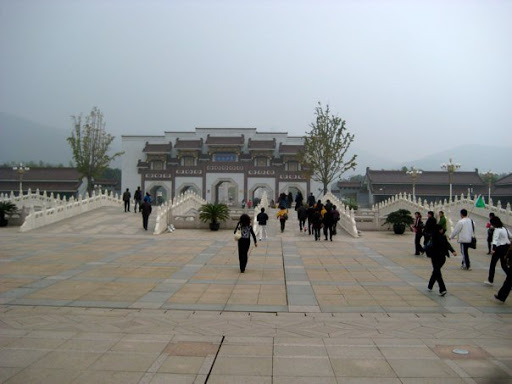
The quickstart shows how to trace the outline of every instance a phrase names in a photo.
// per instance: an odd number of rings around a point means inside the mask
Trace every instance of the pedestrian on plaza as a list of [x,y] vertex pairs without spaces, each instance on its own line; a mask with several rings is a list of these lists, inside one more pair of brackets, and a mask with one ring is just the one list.
[[445,234],[447,230],[447,221],[443,211],[439,211],[439,219],[438,224],[443,228],[444,232]]
[[285,224],[288,218],[288,209],[284,206],[282,204],[279,208],[279,211],[278,211],[276,216],[279,221],[280,221],[281,233],[283,233],[285,228]]
[[289,192],[287,196],[287,207],[290,208],[291,208],[294,200],[293,201],[293,196],[292,192]]
[[138,212],[137,211],[137,207],[139,208],[139,212],[141,212],[142,193],[140,186],[139,186],[135,192],[134,195],[134,213]]
[[505,302],[512,288],[512,247],[509,247],[508,251],[500,259],[501,266],[506,275],[506,278],[503,284],[498,293],[494,295],[495,299],[496,299],[503,303]]
[[131,193],[129,192],[129,188],[126,188],[126,190],[123,194],[122,198],[124,203],[124,210],[125,212],[129,212],[130,210],[130,203]]
[[258,223],[258,237],[260,241],[263,239],[267,239],[268,237],[266,228],[268,219],[270,218],[268,216],[265,212],[265,208],[261,208],[261,212],[258,214],[256,218]]
[[325,208],[327,209],[331,209],[332,211],[332,206],[333,206],[332,202],[328,199],[326,201]]
[[432,211],[428,211],[427,216],[427,218],[423,232],[424,240],[424,245],[429,241],[432,236],[432,234],[436,231],[436,227],[437,221],[434,216],[434,212]]
[[441,269],[446,261],[446,257],[450,257],[450,251],[454,256],[458,255],[449,242],[444,234],[442,225],[436,224],[431,235],[431,246],[426,249],[427,256],[431,258],[432,267],[433,269],[428,285],[428,291],[432,291],[435,282],[437,281],[439,288],[439,296],[445,296],[447,292],[445,284],[442,276]]
[[332,231],[333,235],[336,235],[337,233],[337,223],[339,222],[340,218],[340,214],[338,210],[337,209],[336,205],[333,205],[333,207],[332,211],[334,223],[333,222]]
[[310,235],[314,232],[313,227],[313,216],[315,211],[314,206],[314,204],[310,205],[309,205],[307,209],[308,228],[308,234]]
[[311,191],[310,195],[309,195],[307,200],[308,206],[314,206],[316,201],[315,197]]
[[332,205],[330,206],[326,206],[326,209],[325,207],[326,212],[324,213],[322,223],[323,221],[323,229],[325,240],[328,241],[328,235],[331,242],[332,240],[333,233],[332,231],[332,227],[334,223],[334,219],[332,213]]
[[250,237],[252,236],[254,242],[254,246],[257,247],[257,243],[256,236],[251,225],[251,220],[248,214],[242,214],[233,233],[236,233],[239,228],[241,232],[241,236],[238,242],[238,252],[239,256],[240,272],[244,274],[248,259],[248,253],[250,246]]
[[315,205],[315,210],[317,210],[322,213],[323,209],[324,211],[324,206],[321,201],[322,200],[318,200]]
[[247,203],[248,210],[249,209],[251,209],[252,208],[253,204],[252,200],[249,199]]
[[422,217],[420,212],[415,212],[415,220],[413,224],[412,223],[411,228],[415,233],[415,255],[419,255],[424,253],[424,249],[421,245],[421,238],[423,235],[423,228],[424,226],[422,221]]
[[301,192],[299,190],[296,195],[295,201],[296,205],[295,204],[295,209],[297,212],[299,208],[302,207],[303,203],[303,197]]
[[502,222],[500,218],[494,215],[490,220],[490,225],[494,228],[493,233],[491,256],[488,278],[484,283],[489,286],[493,286],[494,277],[495,273],[495,268],[498,261],[506,255],[510,246],[509,231],[504,227]]
[[282,207],[286,208],[288,207],[287,203],[288,204],[287,200],[287,196],[284,192],[280,194],[277,202],[278,206],[279,207],[283,206]]
[[495,217],[495,213],[491,212],[489,214],[489,221],[486,225],[487,231],[487,237],[488,251],[487,255],[491,255],[492,245],[493,236],[494,228],[490,222],[493,217]]
[[460,213],[461,219],[457,223],[451,235],[450,234],[450,239],[457,237],[457,241],[460,245],[461,254],[462,258],[462,262],[461,269],[470,271],[471,269],[469,254],[468,250],[474,236],[474,222],[468,217],[468,213],[466,209],[461,209]]
[[152,207],[150,203],[145,199],[141,204],[139,208],[139,210],[142,214],[143,222],[143,227],[147,232],[148,226],[148,220],[150,215],[152,211]]
[[144,197],[144,201],[146,201],[150,204],[152,203],[151,198],[151,196],[149,192],[146,192],[146,195]]
[[314,209],[312,218],[311,222],[312,228],[314,233],[315,241],[321,240],[321,236],[320,231],[322,227],[322,220],[321,211],[317,209]]
[[305,224],[308,217],[308,214],[306,206],[301,204],[298,209],[297,211],[297,215],[299,223],[299,228],[302,233],[303,227],[305,231],[306,230],[306,226]]

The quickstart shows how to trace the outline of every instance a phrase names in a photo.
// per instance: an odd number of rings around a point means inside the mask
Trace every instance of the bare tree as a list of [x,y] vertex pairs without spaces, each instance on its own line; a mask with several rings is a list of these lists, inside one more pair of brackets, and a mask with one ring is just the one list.
[[327,192],[329,184],[337,177],[339,178],[345,172],[350,169],[354,169],[357,164],[355,161],[357,155],[353,155],[347,162],[343,160],[354,138],[347,130],[345,126],[345,121],[338,117],[330,114],[329,104],[324,110],[320,102],[316,108],[316,122],[310,124],[311,131],[306,133],[304,144],[304,150],[299,153],[299,159],[304,169],[307,169],[310,177],[323,185],[323,194]]
[[122,155],[123,152],[115,153],[112,157],[107,154],[114,137],[106,132],[103,114],[97,107],[93,107],[89,115],[85,117],[83,122],[82,115],[76,116],[72,116],[73,122],[73,129],[71,135],[67,140],[71,146],[75,163],[77,169],[83,176],[87,178],[89,195],[93,190],[93,179],[99,177],[108,166],[110,162],[118,156]]

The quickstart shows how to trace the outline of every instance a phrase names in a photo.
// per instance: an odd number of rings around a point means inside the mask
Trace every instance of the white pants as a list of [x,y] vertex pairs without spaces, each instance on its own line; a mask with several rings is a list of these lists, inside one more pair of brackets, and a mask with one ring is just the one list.
[[266,225],[258,225],[258,236],[257,234],[258,239],[267,239],[267,234]]

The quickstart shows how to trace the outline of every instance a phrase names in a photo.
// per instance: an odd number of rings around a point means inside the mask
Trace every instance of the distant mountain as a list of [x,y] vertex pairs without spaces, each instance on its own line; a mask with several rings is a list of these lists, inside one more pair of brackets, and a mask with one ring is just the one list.
[[[32,161],[37,162],[41,161],[57,165],[60,164],[67,166],[72,159],[72,151],[66,139],[70,134],[71,130],[65,130],[44,125],[6,113],[0,112],[0,164],[11,162],[25,162]],[[116,151],[120,151],[121,146],[120,141],[117,137],[111,147]],[[115,167],[120,167],[120,162],[111,164]]]
[[417,168],[430,171],[436,171],[441,169],[441,163],[448,163],[450,158],[453,158],[453,162],[461,164],[460,170],[467,171],[473,171],[477,168],[480,173],[484,173],[490,170],[499,174],[512,172],[512,146],[506,147],[478,144],[473,145],[462,145],[449,150],[443,151],[411,161],[401,163],[399,169],[403,166],[414,166]]

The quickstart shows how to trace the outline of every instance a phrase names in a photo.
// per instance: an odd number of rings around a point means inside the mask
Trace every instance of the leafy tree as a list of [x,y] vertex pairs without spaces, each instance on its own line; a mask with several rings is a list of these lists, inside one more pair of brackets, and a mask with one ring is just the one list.
[[299,160],[304,169],[307,169],[310,177],[323,185],[323,190],[324,194],[328,191],[328,186],[336,177],[340,177],[346,170],[354,169],[357,164],[355,161],[357,155],[353,155],[348,161],[344,161],[344,157],[351,144],[354,139],[354,135],[349,133],[345,125],[346,122],[339,117],[330,114],[329,104],[324,110],[320,102],[316,108],[316,122],[310,124],[311,131],[306,133],[304,144],[304,150],[299,153]]
[[107,154],[114,137],[106,132],[103,117],[103,113],[95,106],[83,122],[82,116],[72,116],[73,122],[73,129],[71,135],[67,140],[72,148],[73,156],[77,169],[83,176],[87,178],[88,186],[88,192],[91,193],[93,188],[93,178],[99,178],[112,160],[124,153],[122,152],[115,153],[112,157]]

